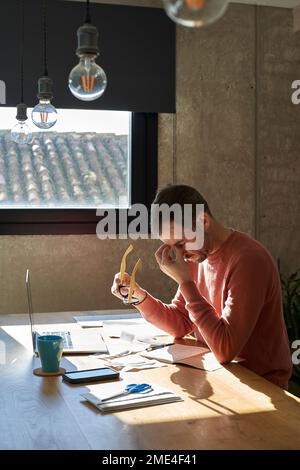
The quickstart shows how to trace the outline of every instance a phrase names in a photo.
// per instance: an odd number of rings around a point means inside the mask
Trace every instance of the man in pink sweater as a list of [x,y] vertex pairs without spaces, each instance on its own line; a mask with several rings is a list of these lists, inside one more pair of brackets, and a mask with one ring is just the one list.
[[[221,363],[228,363],[237,355],[246,360],[242,364],[277,385],[286,389],[291,372],[291,356],[287,334],[282,311],[281,286],[277,268],[272,257],[266,248],[246,234],[225,227],[218,223],[212,215],[205,199],[193,188],[183,185],[173,185],[158,191],[154,204],[171,206],[179,203],[184,211],[184,204],[204,204],[204,213],[201,219],[194,222],[204,224],[204,246],[199,250],[190,251],[186,249],[187,238],[176,239],[172,230],[168,239],[162,239],[163,244],[155,254],[160,269],[178,284],[177,293],[171,304],[167,305],[156,299],[137,284],[133,295],[140,301],[136,306],[147,320],[175,337],[182,337],[193,331],[198,341],[209,347]],[[120,280],[117,273],[112,288],[112,293],[119,297],[127,293],[127,288],[119,288]],[[126,274],[124,285],[129,283],[130,277]]]

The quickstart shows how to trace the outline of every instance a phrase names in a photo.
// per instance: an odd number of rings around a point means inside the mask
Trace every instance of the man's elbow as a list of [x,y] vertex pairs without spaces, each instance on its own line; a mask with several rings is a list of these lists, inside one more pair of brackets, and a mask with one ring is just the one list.
[[220,364],[227,364],[233,361],[233,360],[237,355],[237,351],[232,349],[233,350],[231,350],[227,349],[229,350],[219,351],[214,353],[216,357],[216,358]]
[[211,350],[220,364],[227,364],[233,361],[233,360],[239,353],[241,349],[241,344],[226,330],[222,331],[222,335],[216,335],[210,343],[209,345]]

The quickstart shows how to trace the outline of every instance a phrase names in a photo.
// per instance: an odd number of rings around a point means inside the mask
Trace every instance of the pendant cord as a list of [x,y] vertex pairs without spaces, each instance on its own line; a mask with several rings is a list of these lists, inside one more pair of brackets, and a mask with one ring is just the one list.
[[47,53],[47,18],[46,20],[47,14],[47,4],[46,0],[43,0],[43,42],[44,62],[44,76],[48,76],[48,72]]
[[21,33],[20,54],[20,95],[21,97],[20,102],[23,103],[24,101],[24,0],[20,0],[21,20]]
[[88,0],[86,0],[86,10],[85,23],[91,23],[90,10],[90,1]]

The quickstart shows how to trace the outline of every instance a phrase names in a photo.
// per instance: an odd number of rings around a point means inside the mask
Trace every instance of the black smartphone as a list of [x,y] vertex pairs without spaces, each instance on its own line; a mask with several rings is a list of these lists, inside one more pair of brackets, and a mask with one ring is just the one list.
[[71,383],[83,383],[103,381],[115,380],[119,378],[119,373],[109,368],[99,368],[95,369],[86,370],[78,371],[74,371],[63,373],[62,379]]

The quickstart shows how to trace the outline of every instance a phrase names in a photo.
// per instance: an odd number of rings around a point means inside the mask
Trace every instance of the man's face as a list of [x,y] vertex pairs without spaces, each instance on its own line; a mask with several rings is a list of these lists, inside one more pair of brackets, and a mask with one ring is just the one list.
[[170,225],[170,230],[166,231],[166,235],[162,236],[160,239],[163,243],[169,246],[173,247],[175,246],[181,249],[185,260],[187,261],[201,263],[206,259],[208,255],[206,239],[207,237],[204,231],[204,242],[202,248],[198,250],[190,250],[186,249],[186,244],[192,240],[185,236],[181,227],[175,227],[173,222]]

